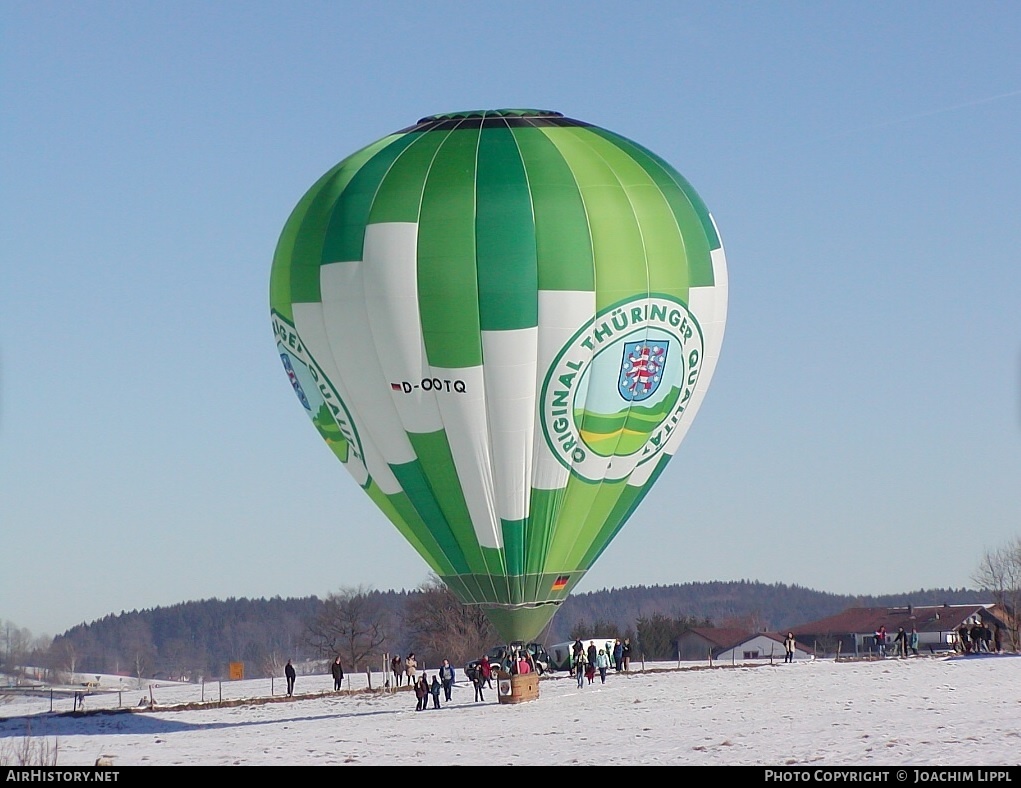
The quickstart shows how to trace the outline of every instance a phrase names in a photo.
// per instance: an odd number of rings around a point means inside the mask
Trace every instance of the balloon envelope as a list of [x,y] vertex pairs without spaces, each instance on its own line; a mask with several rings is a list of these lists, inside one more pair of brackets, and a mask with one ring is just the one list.
[[533,640],[628,519],[676,450],[706,392],[722,341],[727,305],[726,264],[719,235],[709,211],[686,180],[656,154],[610,131],[545,110],[495,110],[432,116],[365,147],[324,174],[297,204],[280,237],[271,274],[271,313],[278,350],[292,386],[316,428],[353,477],[463,603],[481,605],[506,641]]

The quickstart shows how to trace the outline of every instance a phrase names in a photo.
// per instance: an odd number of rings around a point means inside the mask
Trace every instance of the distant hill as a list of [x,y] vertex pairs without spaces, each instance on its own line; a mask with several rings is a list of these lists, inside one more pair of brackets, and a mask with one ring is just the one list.
[[[306,627],[325,604],[315,596],[295,599],[212,599],[113,615],[75,627],[54,639],[50,660],[55,670],[157,677],[224,677],[230,662],[244,661],[248,675],[277,675],[286,658],[304,659],[318,657],[308,646]],[[634,636],[639,619],[657,615],[680,619],[706,619],[716,626],[777,631],[838,613],[850,606],[880,606],[958,604],[990,601],[984,592],[948,589],[925,590],[885,596],[858,596],[836,595],[795,586],[741,580],[617,588],[569,596],[541,638],[547,645],[566,641],[575,633],[597,628],[602,635],[612,626],[620,636]],[[386,648],[395,653],[414,651],[434,663],[439,655],[426,654],[422,644],[414,643],[403,627],[402,614],[409,600],[420,592],[369,591],[369,595],[391,614]]]
[[708,618],[716,626],[734,626],[754,630],[779,631],[835,614],[851,606],[883,606],[962,604],[990,601],[988,593],[963,589],[935,589],[880,596],[837,595],[781,583],[771,584],[744,580],[691,583],[663,586],[633,586],[573,595],[567,599],[555,617],[546,637],[548,643],[565,642],[578,624],[597,622],[613,622],[621,632],[634,627],[637,619],[657,614],[679,618]]

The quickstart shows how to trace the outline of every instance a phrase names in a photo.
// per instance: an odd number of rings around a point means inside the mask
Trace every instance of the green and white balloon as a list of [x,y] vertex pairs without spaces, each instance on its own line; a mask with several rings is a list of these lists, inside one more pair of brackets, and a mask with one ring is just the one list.
[[533,640],[638,506],[680,444],[707,389],[721,347],[727,308],[727,276],[723,248],[712,216],[688,182],[657,155],[613,132],[545,110],[497,110],[434,115],[367,146],[328,171],[299,201],[280,236],[271,274],[271,311],[277,346],[292,385],[323,439],[376,504],[464,603],[481,605],[506,641]]

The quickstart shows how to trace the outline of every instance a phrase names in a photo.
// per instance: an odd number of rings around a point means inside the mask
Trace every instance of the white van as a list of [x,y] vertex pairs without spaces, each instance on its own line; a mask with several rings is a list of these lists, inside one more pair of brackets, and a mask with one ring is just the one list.
[[[569,671],[573,670],[573,647],[575,640],[564,643],[556,644],[547,648],[550,659],[550,671],[560,670]],[[617,639],[614,635],[614,637],[591,637],[579,638],[583,646],[587,650],[590,643],[594,643],[597,649],[606,650],[610,660],[611,669],[613,665],[613,649]]]

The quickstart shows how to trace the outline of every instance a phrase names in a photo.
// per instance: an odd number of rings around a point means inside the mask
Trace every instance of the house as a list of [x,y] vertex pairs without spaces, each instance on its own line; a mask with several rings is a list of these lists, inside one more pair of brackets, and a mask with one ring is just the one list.
[[[743,629],[702,627],[686,629],[674,642],[679,660],[720,662],[730,664],[742,662],[769,660],[781,661],[785,658],[784,634],[762,632],[758,633]],[[814,656],[800,642],[795,649],[795,659],[809,659]]]
[[833,616],[791,627],[800,642],[817,654],[834,654],[848,656],[875,656],[878,652],[874,635],[881,626],[885,626],[888,634],[887,652],[892,654],[894,637],[901,627],[909,635],[913,628],[918,633],[919,653],[932,653],[957,649],[959,628],[981,622],[993,630],[999,626],[1006,642],[1012,618],[1007,610],[996,604],[971,604],[951,605],[945,604],[940,606],[872,607],[853,607]]

